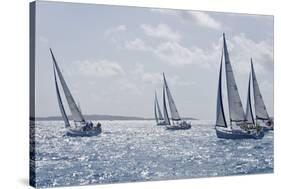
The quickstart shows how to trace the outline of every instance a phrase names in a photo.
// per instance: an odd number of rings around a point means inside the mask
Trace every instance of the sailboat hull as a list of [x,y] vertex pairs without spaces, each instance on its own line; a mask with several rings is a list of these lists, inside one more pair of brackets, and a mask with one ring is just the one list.
[[162,126],[167,125],[165,121],[161,121],[157,123],[157,126]]
[[229,139],[262,139],[264,137],[264,133],[263,130],[262,130],[258,132],[253,132],[249,131],[249,132],[241,130],[237,130],[233,129],[231,130],[227,130],[217,129],[216,127],[216,134],[218,138]]
[[88,137],[95,136],[99,135],[102,131],[101,127],[95,127],[91,130],[87,131],[85,131],[80,128],[79,129],[71,128],[67,129],[66,135],[68,136],[75,137]]
[[178,123],[170,125],[166,125],[166,129],[171,130],[184,130],[191,129],[191,125],[190,121],[188,124],[186,121],[181,121]]

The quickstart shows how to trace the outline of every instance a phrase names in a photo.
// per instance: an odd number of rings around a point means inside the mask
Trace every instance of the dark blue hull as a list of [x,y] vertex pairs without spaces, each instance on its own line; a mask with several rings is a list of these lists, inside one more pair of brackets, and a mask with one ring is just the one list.
[[262,139],[264,136],[264,132],[262,131],[258,132],[248,133],[244,131],[240,130],[228,130],[230,131],[224,130],[220,130],[216,129],[216,133],[218,138],[229,139]]
[[100,134],[101,134],[102,130],[101,128],[94,128],[93,130],[87,131],[73,129],[69,129],[66,133],[66,136],[75,137],[87,137],[96,136]]

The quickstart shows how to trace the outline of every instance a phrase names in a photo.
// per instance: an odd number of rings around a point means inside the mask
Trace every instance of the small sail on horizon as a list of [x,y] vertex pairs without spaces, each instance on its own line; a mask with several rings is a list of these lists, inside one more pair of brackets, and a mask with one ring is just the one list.
[[254,99],[255,109],[256,119],[265,120],[269,120],[269,116],[265,105],[260,91],[259,86],[257,81],[256,76],[253,65],[253,62],[251,58],[251,69],[252,73],[253,87]]
[[173,98],[167,83],[164,72],[163,74],[164,84],[165,91],[166,90],[168,102],[169,104],[171,115],[171,119],[174,121],[180,121],[181,119],[180,117],[177,109]]
[[170,121],[167,109],[166,103],[165,86],[163,86],[163,108],[164,118],[165,124],[170,125]]
[[63,118],[65,125],[65,127],[70,127],[70,124],[66,113],[63,105],[59,89],[57,82],[56,72],[55,71],[55,67],[53,67],[55,81],[55,85],[57,97],[59,105],[59,108]]
[[225,117],[223,104],[222,97],[222,75],[223,53],[221,56],[220,70],[219,73],[218,92],[217,90],[217,104],[216,121],[216,126],[223,127],[227,127],[227,123]]
[[60,80],[61,84],[62,87],[67,101],[71,112],[72,113],[72,117],[74,121],[75,125],[78,122],[84,124],[85,122],[85,120],[80,111],[74,100],[74,99],[67,85],[65,80],[64,79],[60,69],[57,63],[53,53],[51,49],[50,50],[50,51],[54,65]]
[[249,75],[248,88],[247,98],[246,111],[246,119],[248,124],[255,124],[255,122],[252,110],[251,95],[251,71]]
[[228,96],[229,112],[230,122],[238,122],[245,121],[245,115],[241,100],[238,90],[237,85],[235,80],[233,70],[230,61],[229,55],[225,38],[225,34],[223,32],[223,44],[224,54],[225,64],[226,78],[227,92]]

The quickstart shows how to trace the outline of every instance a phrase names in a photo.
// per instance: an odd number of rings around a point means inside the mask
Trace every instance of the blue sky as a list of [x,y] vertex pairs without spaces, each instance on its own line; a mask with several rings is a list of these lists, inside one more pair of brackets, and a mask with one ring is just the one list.
[[[255,15],[192,11],[146,8],[85,4],[64,3],[37,1],[36,30],[36,116],[43,116],[60,115],[56,97],[52,67],[52,61],[48,48],[51,47],[61,68],[75,99],[80,103],[83,113],[88,114],[101,114],[133,116],[153,117],[153,103],[155,89],[158,93],[158,98],[162,100],[161,93],[162,82],[160,73],[165,72],[168,83],[181,116],[186,116],[204,119],[215,119],[217,85],[220,57],[222,46],[222,33],[225,32],[232,64],[242,101],[245,106],[248,76],[250,69],[250,58],[253,58],[256,73],[264,100],[270,116],[273,112],[273,17]],[[225,107],[227,103],[225,98]]]

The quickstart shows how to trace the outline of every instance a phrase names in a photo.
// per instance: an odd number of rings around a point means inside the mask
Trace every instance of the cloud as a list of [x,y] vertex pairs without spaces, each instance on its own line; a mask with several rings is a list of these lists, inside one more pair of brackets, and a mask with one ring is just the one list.
[[123,32],[127,30],[127,26],[125,25],[118,25],[118,26],[110,28],[105,31],[105,35],[108,36],[114,34],[114,33]]
[[[135,69],[130,72],[132,74],[141,80],[141,82],[144,82],[155,85],[161,85],[162,87],[163,81],[163,77],[162,72],[146,72],[144,69],[144,68],[143,64],[136,63]],[[179,76],[175,75],[173,76],[169,75],[168,77],[169,79],[169,83],[172,85],[183,86],[187,86],[195,84],[192,82],[182,80]]]
[[171,28],[167,25],[163,24],[159,24],[155,27],[149,25],[143,24],[140,26],[141,28],[147,36],[149,36],[157,38],[170,40],[175,41],[179,41],[181,39],[181,35],[177,32],[171,30]]
[[124,75],[125,71],[123,69],[118,63],[109,61],[107,60],[100,60],[95,62],[91,62],[87,60],[85,61],[81,61],[77,63],[79,66],[78,70],[79,68],[80,73],[86,76],[103,77],[112,77],[117,76]]
[[203,27],[205,27],[213,29],[221,29],[222,25],[219,21],[216,20],[208,14],[204,12],[194,11],[189,11],[187,12],[186,10],[186,13],[190,14],[194,21],[196,21],[197,24]]
[[142,79],[145,83],[146,82],[154,84],[157,84],[162,83],[163,77],[162,79],[162,74],[160,73],[143,73],[142,75]]
[[188,21],[191,19],[196,22],[196,24],[202,27],[204,27],[212,29],[217,29],[215,30],[221,29],[222,25],[222,23],[215,19],[207,13],[202,11],[188,11],[180,10],[162,9],[150,9],[151,12],[153,12],[166,15],[179,17],[182,21]]
[[139,50],[143,51],[150,50],[147,48],[149,48],[144,42],[144,41],[138,38],[135,39],[130,41],[125,42],[125,48],[132,50]]
[[159,58],[162,62],[177,66],[183,65],[201,63],[199,64],[203,66],[207,63],[208,65],[213,59],[218,60],[219,58],[219,54],[217,51],[209,50],[204,50],[197,47],[194,47],[188,48],[184,46],[178,42],[173,41],[169,41],[161,42],[154,46],[150,45],[146,43],[141,39],[137,38],[137,39],[130,41],[126,42],[124,47],[130,50],[134,50],[146,52],[153,54],[155,57]]
[[248,38],[243,34],[239,34],[239,35],[234,36],[228,40],[227,41],[229,51],[230,55],[231,61],[235,67],[239,72],[248,73],[249,73],[250,67],[250,58],[253,58],[253,61],[256,73],[263,74],[264,74],[268,71],[272,72],[273,68],[273,42],[267,40],[263,41],[256,42]]
[[[162,41],[156,44],[152,44],[141,39],[137,38],[137,39],[130,41],[126,42],[125,47],[130,50],[140,51],[150,53],[154,56],[158,58],[161,62],[176,66],[192,65],[195,64],[200,66],[204,68],[210,68],[212,67],[217,69],[217,66],[220,59],[222,47],[222,38],[215,41],[210,45],[205,48],[200,48],[195,46],[187,47],[183,45],[177,41]],[[249,73],[250,65],[250,60],[251,56],[253,59],[256,72],[265,74],[267,72],[272,72],[273,68],[273,42],[267,40],[263,41],[256,42],[248,38],[243,34],[239,34],[227,39],[228,48],[230,56],[231,62],[233,63],[233,67],[242,73]]]

